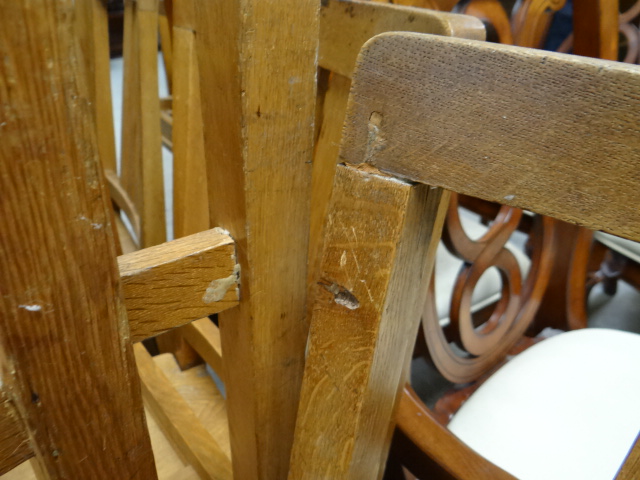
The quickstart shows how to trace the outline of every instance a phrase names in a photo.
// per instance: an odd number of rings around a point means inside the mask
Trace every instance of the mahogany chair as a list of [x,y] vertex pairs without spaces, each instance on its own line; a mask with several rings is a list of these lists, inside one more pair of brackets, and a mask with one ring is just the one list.
[[[405,435],[425,449],[439,478],[610,478],[618,472],[640,429],[640,412],[636,400],[640,394],[640,335],[617,331],[589,329],[561,334],[525,351],[486,382],[454,417],[456,436],[436,423],[408,392],[403,392],[407,361],[419,324],[450,191],[509,205],[632,239],[640,239],[639,191],[640,143],[638,139],[640,70],[631,66],[527,49],[407,33],[380,35],[366,45],[358,61],[345,126],[338,169],[327,219],[321,273],[316,278],[316,294],[289,478],[375,478],[382,475],[396,418]],[[500,363],[527,327],[527,321],[504,322],[504,313],[516,307],[523,292],[520,279],[501,268],[506,299],[484,325],[473,325],[468,316],[459,318],[457,331],[447,338],[438,324],[430,324],[426,337],[430,350],[449,360],[441,366],[461,375],[479,375]],[[618,478],[636,478],[640,471],[636,445]],[[498,255],[505,266],[516,260],[501,247],[478,252],[479,258]],[[483,272],[470,265],[465,274],[475,281]]]

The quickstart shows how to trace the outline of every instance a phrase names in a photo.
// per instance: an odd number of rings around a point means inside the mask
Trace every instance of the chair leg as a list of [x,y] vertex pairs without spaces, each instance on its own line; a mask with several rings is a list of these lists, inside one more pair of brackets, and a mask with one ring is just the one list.
[[200,78],[211,226],[223,227],[237,240],[239,262],[242,268],[240,306],[219,316],[226,383],[233,458],[234,477],[240,479],[285,478],[287,474],[300,386],[308,327],[305,318],[311,163],[313,151],[318,34],[318,2],[314,0],[282,0],[277,2],[221,0],[213,2],[196,2],[197,52]]

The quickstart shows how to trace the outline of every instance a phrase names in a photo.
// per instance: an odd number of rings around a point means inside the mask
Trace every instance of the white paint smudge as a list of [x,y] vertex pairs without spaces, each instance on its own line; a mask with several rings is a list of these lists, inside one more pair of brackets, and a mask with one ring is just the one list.
[[40,305],[34,304],[32,305],[19,305],[19,308],[22,308],[28,311],[40,311],[42,310],[42,306]]
[[207,304],[213,303],[222,300],[231,286],[238,284],[240,271],[240,265],[236,263],[232,274],[225,278],[214,280],[208,286],[203,297],[203,302]]

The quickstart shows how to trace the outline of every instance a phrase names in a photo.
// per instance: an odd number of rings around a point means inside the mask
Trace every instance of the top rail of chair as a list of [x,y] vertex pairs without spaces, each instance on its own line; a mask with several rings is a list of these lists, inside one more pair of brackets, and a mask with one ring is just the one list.
[[640,67],[632,65],[537,50],[458,39],[410,33],[386,33],[373,38],[364,47],[357,62],[341,150],[341,160],[351,163],[366,162],[395,175],[493,201],[516,206],[629,238],[640,239]]

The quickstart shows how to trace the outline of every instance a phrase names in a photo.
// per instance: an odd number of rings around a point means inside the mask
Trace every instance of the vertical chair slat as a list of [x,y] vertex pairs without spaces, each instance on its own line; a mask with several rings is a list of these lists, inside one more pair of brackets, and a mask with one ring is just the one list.
[[0,101],[4,106],[1,128],[4,141],[0,142],[0,243],[0,267],[3,273],[0,333],[0,360],[2,380],[13,403],[27,425],[36,456],[49,476],[57,478],[157,478],[146,427],[139,384],[128,338],[129,331],[118,280],[115,246],[110,225],[110,205],[99,164],[93,112],[87,85],[87,75],[75,36],[73,1],[40,1],[25,2],[2,1],[0,21],[0,52],[4,60],[0,76]]

